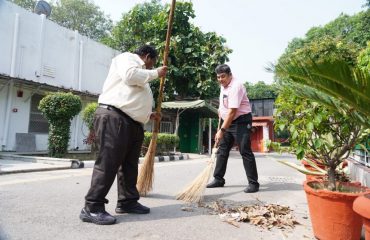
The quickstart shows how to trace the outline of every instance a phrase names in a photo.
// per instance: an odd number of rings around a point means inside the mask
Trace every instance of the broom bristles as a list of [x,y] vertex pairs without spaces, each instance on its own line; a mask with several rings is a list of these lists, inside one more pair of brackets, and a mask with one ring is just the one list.
[[154,175],[154,162],[156,146],[156,137],[154,136],[151,141],[146,154],[144,158],[144,160],[139,172],[137,183],[137,189],[141,197],[142,196],[146,196],[148,192],[152,190]]
[[182,191],[178,194],[177,193],[176,199],[178,200],[182,200],[188,202],[196,203],[200,202],[203,198],[203,194],[205,190],[206,186],[213,171],[216,156],[215,154],[217,150],[217,148],[213,148],[211,157],[211,161],[207,164],[206,168]]

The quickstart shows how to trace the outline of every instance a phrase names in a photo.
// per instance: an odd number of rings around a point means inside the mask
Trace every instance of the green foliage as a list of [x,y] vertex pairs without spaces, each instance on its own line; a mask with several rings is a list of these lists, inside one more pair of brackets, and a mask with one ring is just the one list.
[[94,102],[87,104],[83,111],[83,113],[82,118],[86,125],[90,131],[93,130],[93,125],[94,115],[96,110],[98,106],[98,104],[97,102]]
[[370,41],[369,41],[366,48],[362,51],[360,53],[357,59],[358,63],[358,68],[365,72],[370,72]]
[[[158,133],[156,153],[159,154],[164,152],[168,152],[173,151],[174,147],[178,147],[179,141],[179,137],[174,134],[172,134]],[[143,154],[145,154],[149,146],[152,136],[152,132],[146,132],[144,133],[143,150]]]
[[278,94],[277,84],[273,84],[269,85],[262,81],[260,81],[254,84],[248,82],[244,83],[245,88],[246,86],[247,94],[249,99],[253,99],[272,98],[276,98]]
[[[336,105],[326,97],[328,95],[347,104],[347,106],[341,105],[350,111],[357,111],[360,117],[359,121],[367,125],[368,121],[366,116],[370,116],[370,98],[368,94],[370,91],[370,72],[361,70],[357,67],[353,66],[356,59],[351,54],[350,48],[341,42],[334,44],[334,42],[321,44],[328,47],[325,55],[322,55],[325,48],[313,48],[309,51],[304,51],[300,48],[288,58],[281,59],[275,69],[276,76],[283,82],[291,82],[313,88],[317,90],[317,94],[312,93],[312,91],[308,91],[307,97],[318,100],[328,105]],[[318,96],[322,93],[327,94],[322,97]],[[305,94],[304,90],[301,94]]]
[[[217,65],[224,63],[228,60],[228,56],[232,51],[225,45],[226,41],[223,37],[219,36],[214,32],[203,32],[190,21],[196,16],[191,2],[177,2],[176,4],[169,56],[169,71],[167,76],[168,80],[165,84],[166,95],[164,96],[165,101],[174,100],[176,94],[181,98],[189,97],[207,99],[212,98],[218,95],[219,88],[217,82],[214,78],[214,70]],[[161,54],[164,49],[165,39],[167,28],[168,14],[170,6],[167,4],[163,6],[158,0],[151,0],[153,1],[137,5],[129,12],[123,16],[121,21],[112,29],[112,38],[106,38],[103,42],[114,48],[124,51],[132,51],[142,44],[151,44],[157,47]],[[158,96],[159,82],[157,81],[151,84],[154,96]]]
[[35,0],[9,0],[9,1],[14,3],[30,11],[34,11],[33,10],[35,6],[37,1]]
[[337,18],[331,22],[321,27],[314,27],[309,30],[306,34],[304,38],[296,38],[292,40],[285,51],[284,55],[288,55],[296,50],[301,48],[305,45],[311,42],[316,41],[321,41],[324,37],[329,38],[333,38],[356,45],[358,49],[366,48],[366,44],[370,39],[370,9],[368,9],[352,16],[342,14]]
[[83,35],[87,36],[92,39],[98,41],[108,36],[113,26],[112,20],[101,11],[99,7],[93,3],[86,0],[58,0],[53,7],[52,13],[50,19],[63,26],[72,30],[76,30]]
[[67,152],[68,144],[70,136],[70,122],[74,116],[80,112],[82,106],[81,101],[79,96],[74,95],[71,93],[66,93],[59,92],[55,93],[51,93],[47,95],[41,100],[38,108],[42,113],[44,117],[48,120],[49,126],[49,132],[48,143],[49,155],[53,157],[63,157]]
[[299,97],[297,96],[296,92],[306,91],[302,88],[300,89],[284,88],[275,103],[277,108],[275,118],[275,129],[281,131],[285,130],[289,131],[289,140],[291,149],[294,151],[299,160],[306,156],[310,156],[316,159],[320,159],[328,168],[328,175],[331,187],[335,187],[335,171],[341,162],[348,157],[350,152],[354,147],[358,143],[368,134],[368,129],[360,125],[353,119],[351,115],[344,112],[340,112],[336,109],[329,108],[317,102]]
[[[50,17],[50,19],[60,25],[72,30],[76,30],[80,33],[94,40],[99,41],[104,38],[108,37],[113,26],[113,23],[109,16],[106,16],[103,11],[101,11],[100,7],[96,5],[88,0],[58,0],[50,3],[52,10]],[[9,0],[12,2],[28,10],[33,11],[35,5],[37,1],[33,0]]]

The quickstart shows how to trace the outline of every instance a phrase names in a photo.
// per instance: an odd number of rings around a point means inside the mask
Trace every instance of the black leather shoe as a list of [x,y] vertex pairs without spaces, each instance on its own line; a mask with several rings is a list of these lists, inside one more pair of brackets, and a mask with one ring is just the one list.
[[259,185],[249,185],[248,187],[244,189],[244,192],[247,193],[254,193],[259,191]]
[[214,179],[212,182],[207,185],[207,188],[212,188],[223,187],[225,183],[225,181],[222,181]]
[[120,214],[124,213],[128,213],[143,214],[147,214],[150,212],[150,208],[147,207],[137,202],[133,203],[126,205],[117,206],[115,210],[117,214],[118,213]]
[[94,212],[94,213],[89,211],[85,208],[84,207],[81,211],[79,218],[84,222],[90,222],[99,225],[110,225],[115,223],[116,222],[116,218],[112,216],[104,210],[98,212]]

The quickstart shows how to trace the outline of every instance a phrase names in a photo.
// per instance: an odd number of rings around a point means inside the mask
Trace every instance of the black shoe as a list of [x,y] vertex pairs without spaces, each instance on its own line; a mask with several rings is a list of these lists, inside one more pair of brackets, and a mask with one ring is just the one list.
[[225,183],[225,181],[221,181],[216,179],[215,178],[212,182],[207,185],[207,188],[212,188],[223,187]]
[[115,210],[117,214],[118,213],[120,214],[124,213],[128,213],[143,214],[147,214],[150,212],[150,208],[147,207],[137,202],[136,202],[126,205],[117,206]]
[[244,192],[247,193],[254,193],[259,191],[259,185],[249,185],[248,187],[244,189]]
[[112,216],[104,210],[98,212],[94,212],[94,213],[89,211],[85,208],[84,207],[81,211],[79,218],[84,222],[89,222],[100,225],[110,225],[115,223],[116,222],[116,218]]

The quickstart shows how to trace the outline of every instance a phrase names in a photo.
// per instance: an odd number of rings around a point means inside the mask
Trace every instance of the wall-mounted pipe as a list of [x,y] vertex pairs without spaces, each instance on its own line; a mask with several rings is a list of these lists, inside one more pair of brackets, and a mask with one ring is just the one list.
[[[84,51],[83,53],[84,48],[84,44],[83,40],[80,40],[79,45],[79,59],[78,78],[78,90],[81,91],[82,87],[82,77],[83,63],[83,59]],[[80,114],[76,116],[75,124],[74,141],[75,145],[74,148],[77,149],[78,145],[78,133],[80,122],[80,116],[83,116]]]
[[[9,131],[9,127],[11,110],[13,99],[13,92],[14,84],[13,80],[10,80],[10,83],[8,88],[7,99],[7,105],[5,113],[4,134],[2,144],[2,150],[8,150],[7,148],[7,144]],[[19,25],[19,15],[17,12],[15,15],[14,27],[13,32],[12,53],[11,60],[10,73],[10,77],[15,77],[16,61],[17,56]]]
[[45,23],[46,16],[43,14],[40,15],[41,21],[41,26],[39,40],[39,64],[38,69],[35,73],[36,77],[41,77],[43,73],[43,57],[44,41]]

